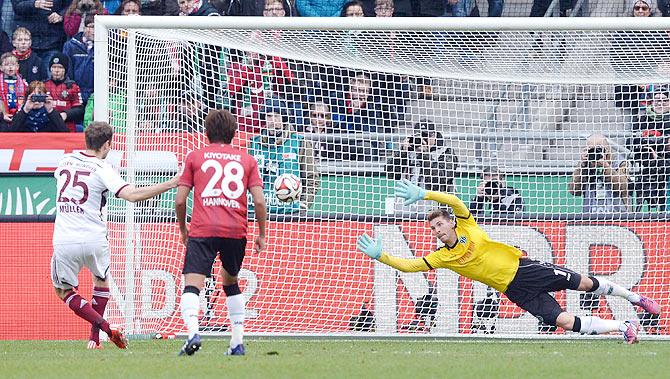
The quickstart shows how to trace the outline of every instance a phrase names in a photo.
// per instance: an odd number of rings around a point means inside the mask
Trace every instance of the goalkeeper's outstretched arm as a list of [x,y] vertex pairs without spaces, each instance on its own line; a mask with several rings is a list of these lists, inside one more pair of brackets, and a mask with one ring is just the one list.
[[362,234],[358,239],[357,247],[362,252],[372,258],[403,272],[418,272],[431,270],[432,268],[425,258],[416,258],[410,259],[394,257],[382,251],[382,242],[380,237],[376,241],[366,234]]
[[456,196],[451,194],[432,191],[428,191],[412,183],[408,180],[405,179],[400,181],[396,184],[395,192],[395,196],[405,199],[405,205],[408,205],[420,200],[432,200],[442,204],[449,205],[454,210],[454,214],[459,217],[465,218],[469,217],[470,212],[467,206]]

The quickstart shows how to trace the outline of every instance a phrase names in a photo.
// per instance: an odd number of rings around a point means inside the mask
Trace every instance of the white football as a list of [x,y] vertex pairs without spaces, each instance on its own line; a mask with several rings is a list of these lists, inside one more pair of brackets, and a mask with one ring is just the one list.
[[293,174],[286,173],[277,177],[274,183],[274,188],[275,194],[278,199],[283,202],[293,202],[299,199],[302,191],[302,185],[299,177]]

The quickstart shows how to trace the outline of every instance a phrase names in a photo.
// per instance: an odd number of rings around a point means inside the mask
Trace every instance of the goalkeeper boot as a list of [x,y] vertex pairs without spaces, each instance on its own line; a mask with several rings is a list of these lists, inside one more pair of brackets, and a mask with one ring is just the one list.
[[126,349],[128,345],[128,341],[127,339],[120,330],[113,328],[111,329],[111,333],[109,336],[109,340],[115,344],[115,345],[121,349]]
[[245,355],[245,349],[243,344],[240,344],[232,348],[229,347],[229,348],[225,354],[226,355],[235,355],[240,356]]
[[642,296],[640,296],[640,301],[633,303],[635,305],[639,306],[645,310],[647,312],[656,315],[660,314],[661,308],[660,310],[660,305],[655,301],[649,298]]
[[627,344],[634,344],[639,342],[638,334],[640,330],[640,325],[637,321],[633,320],[623,322],[627,327],[626,331],[623,332],[623,338]]
[[201,348],[201,339],[199,335],[200,334],[195,334],[191,339],[187,339],[187,340],[182,347],[178,355],[180,356],[187,355],[191,356],[192,355]]

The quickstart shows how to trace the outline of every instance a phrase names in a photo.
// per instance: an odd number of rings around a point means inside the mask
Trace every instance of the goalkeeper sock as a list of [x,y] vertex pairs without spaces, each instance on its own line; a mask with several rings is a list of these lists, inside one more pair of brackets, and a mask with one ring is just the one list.
[[182,295],[180,305],[182,317],[187,328],[188,332],[188,338],[190,339],[199,332],[198,317],[200,301],[199,296],[199,289],[194,286],[186,286]]
[[594,284],[593,288],[587,292],[592,292],[597,295],[611,295],[621,297],[626,299],[632,303],[636,303],[640,301],[640,295],[637,294],[623,287],[604,278],[600,278],[590,277]]
[[72,291],[67,294],[63,300],[66,305],[79,317],[89,322],[91,325],[96,326],[107,334],[111,334],[109,323],[92,308],[91,304],[74,291]]
[[612,320],[606,320],[593,316],[584,316],[580,317],[575,317],[575,322],[573,326],[573,331],[585,334],[601,334],[616,331],[625,331],[627,327],[623,322]]
[[244,324],[245,312],[245,301],[244,297],[241,293],[237,284],[229,286],[224,286],[224,291],[227,296],[227,305],[229,316],[232,326],[232,332],[230,344],[231,349],[243,343]]
[[[105,312],[106,306],[110,297],[109,288],[97,286],[93,288],[93,294],[91,302],[92,307],[97,313],[103,317]],[[99,343],[99,331],[100,329],[96,326],[92,326],[90,335],[89,340]]]

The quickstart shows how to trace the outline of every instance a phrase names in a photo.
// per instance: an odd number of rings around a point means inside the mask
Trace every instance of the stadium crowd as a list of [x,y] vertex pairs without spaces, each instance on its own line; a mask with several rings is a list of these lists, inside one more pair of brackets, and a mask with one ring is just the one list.
[[[309,167],[309,173],[300,172],[302,178],[318,184],[315,166],[330,159],[380,163],[389,178],[409,178],[440,191],[453,191],[455,172],[460,160],[449,147],[433,119],[415,123],[406,121],[409,100],[432,97],[432,85],[429,79],[337,68],[197,43],[188,49],[172,46],[161,49],[149,48],[138,38],[137,49],[147,62],[159,61],[161,55],[170,57],[172,68],[180,79],[171,87],[155,82],[138,86],[138,133],[202,132],[202,121],[210,109],[227,108],[236,115],[240,129],[260,135],[261,141],[267,141],[267,119],[281,116],[282,127],[292,131],[283,137],[292,142],[294,133],[333,134],[332,138],[303,141],[305,147],[298,150],[311,152],[307,162],[296,162],[295,167]],[[277,17],[463,17],[518,15],[518,4],[499,0],[487,0],[488,8],[480,11],[475,0],[353,0],[110,0],[0,0],[1,23],[0,38],[0,132],[81,132],[93,120],[94,54],[94,15],[254,16]],[[606,150],[602,154],[603,162],[592,162],[593,152],[584,150],[569,191],[594,207],[601,196],[628,198],[629,193],[650,206],[664,211],[667,174],[665,145],[670,129],[670,92],[663,86],[616,86],[615,93],[617,106],[629,113],[631,129],[641,137],[625,141],[632,154],[623,160]],[[477,189],[474,213],[490,211],[512,214],[525,211],[523,199],[498,173],[484,173]],[[125,129],[126,99],[124,69],[127,60],[122,54],[110,63],[113,71],[122,73],[109,79],[110,124],[120,133]],[[595,15],[602,7],[602,1],[591,4],[590,13],[576,1],[533,0],[526,2],[527,16],[540,17],[549,12],[557,16]],[[608,15],[647,17],[670,15],[668,0],[621,0]],[[616,35],[612,45],[622,49],[635,42],[637,36],[622,32]],[[609,143],[604,136],[593,136],[585,149],[609,149]],[[367,37],[361,31],[347,34],[352,51]],[[110,47],[124,52],[125,34],[110,37]],[[410,137],[391,141],[376,135],[401,131]],[[310,188],[300,206],[304,208],[312,202],[316,188]],[[621,202],[609,207],[609,211],[632,209],[635,205]],[[605,181],[599,174],[598,167],[606,167]],[[617,181],[632,183],[624,189]]]

